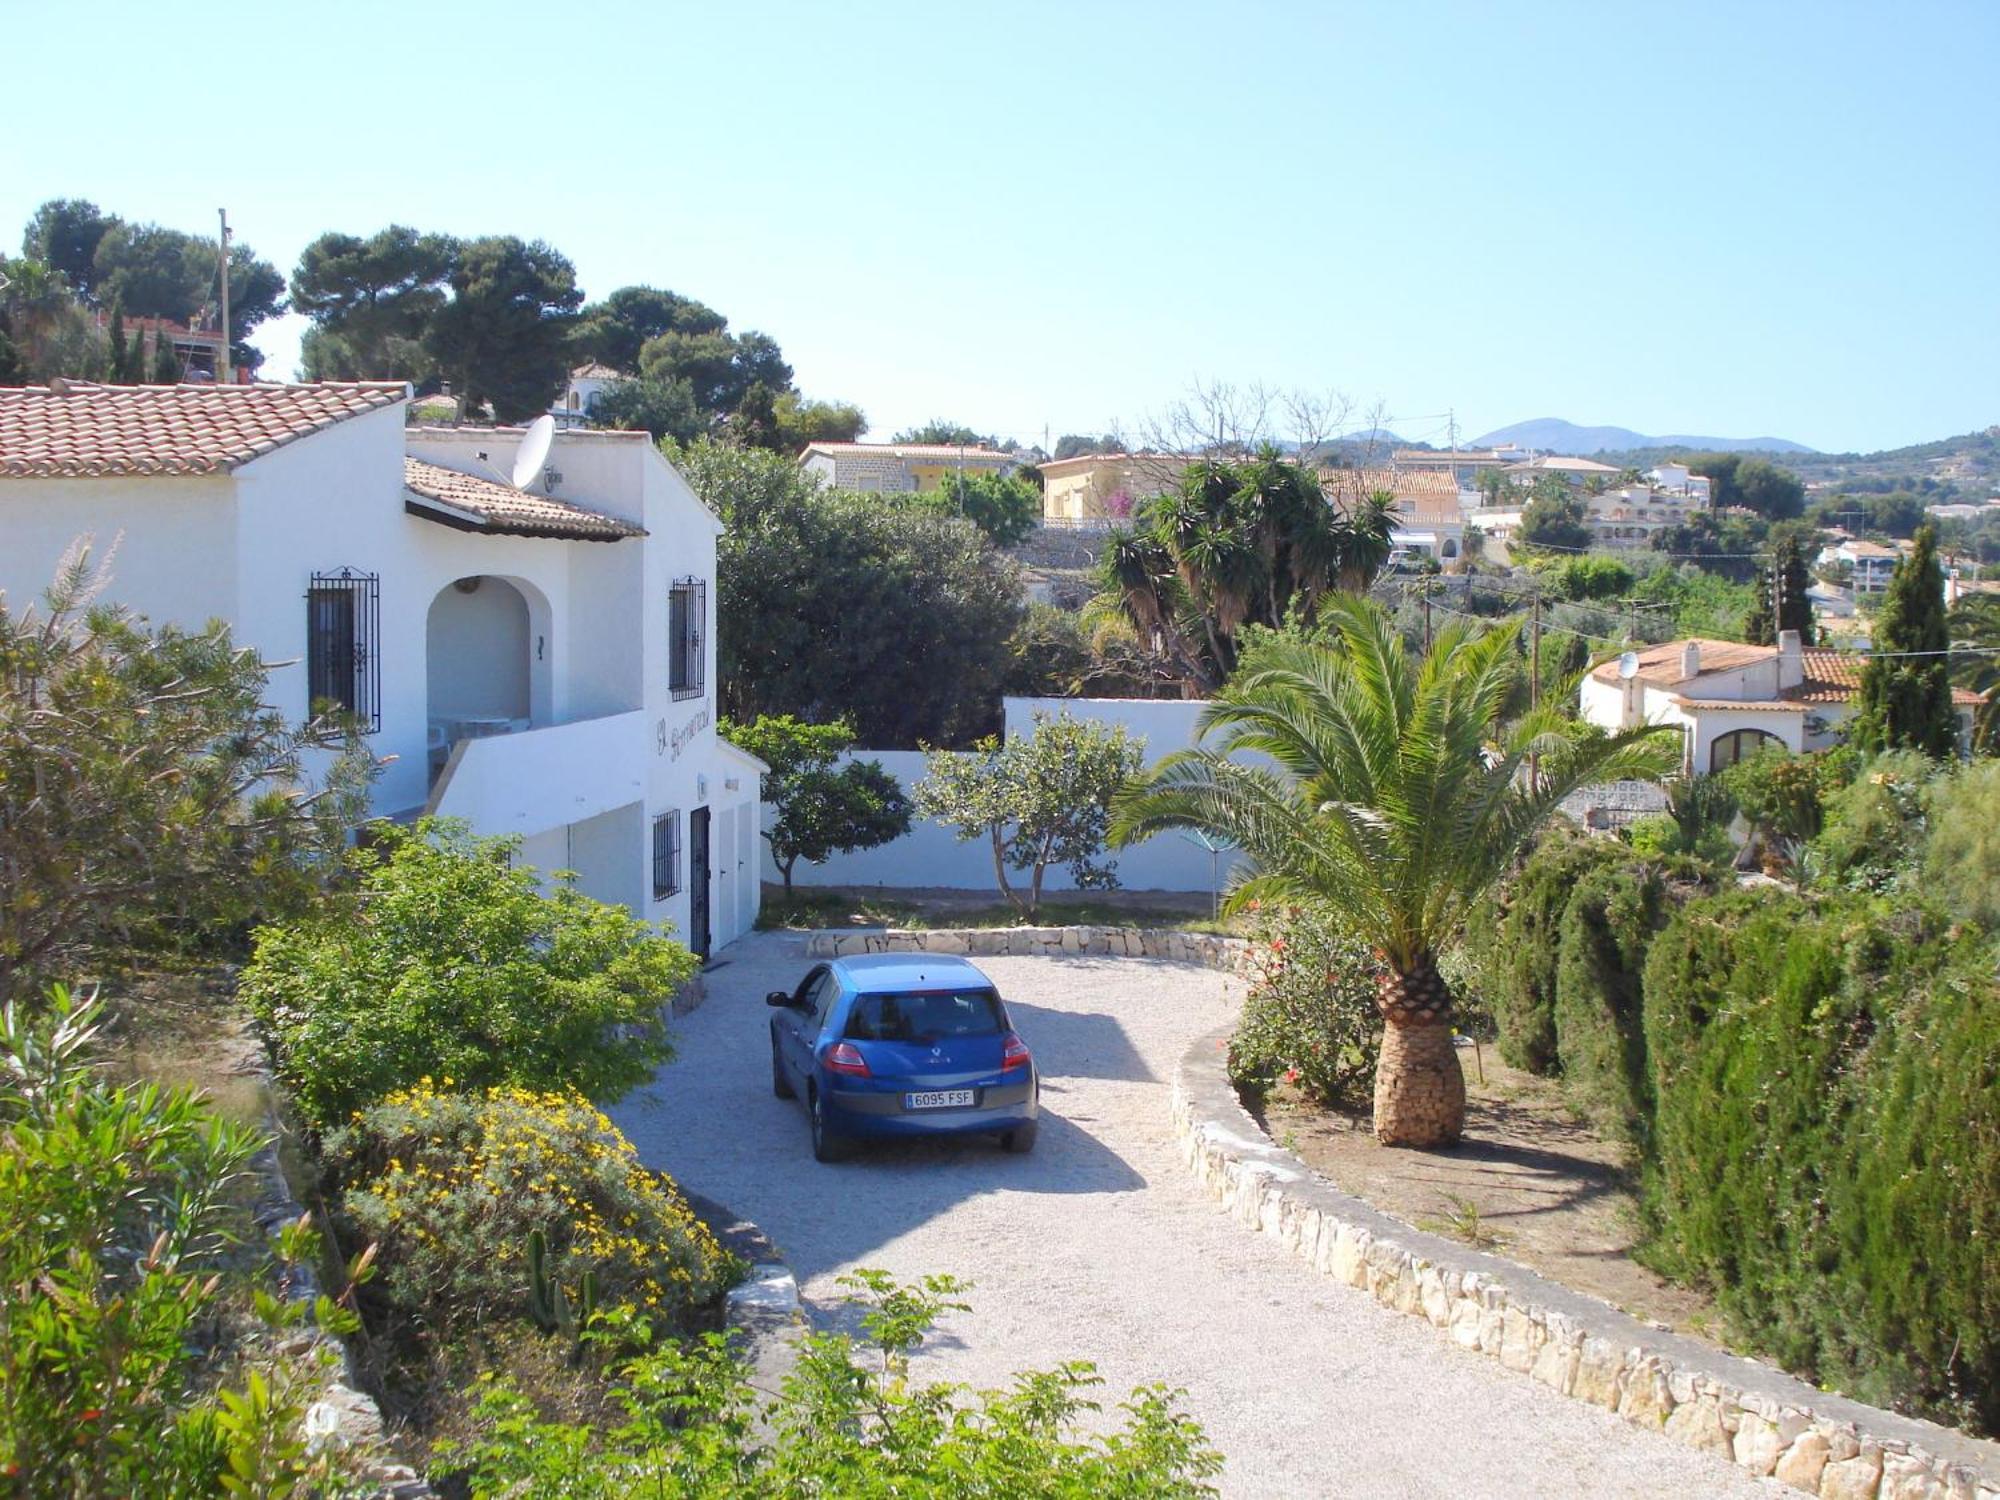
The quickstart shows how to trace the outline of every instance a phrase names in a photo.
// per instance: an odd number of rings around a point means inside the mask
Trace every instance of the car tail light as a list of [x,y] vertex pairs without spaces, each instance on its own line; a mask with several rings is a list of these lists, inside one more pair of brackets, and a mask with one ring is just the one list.
[[829,1048],[822,1057],[823,1064],[829,1072],[864,1077],[870,1076],[870,1070],[865,1058],[855,1046],[847,1042],[840,1042]]
[[1010,1032],[1005,1037],[1003,1049],[1002,1071],[1028,1066],[1031,1060],[1031,1054],[1027,1046],[1017,1034]]

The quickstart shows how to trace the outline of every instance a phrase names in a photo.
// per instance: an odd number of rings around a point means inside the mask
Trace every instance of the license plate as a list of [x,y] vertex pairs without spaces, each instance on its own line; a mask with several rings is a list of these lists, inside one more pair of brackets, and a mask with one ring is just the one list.
[[975,1090],[969,1089],[948,1090],[910,1093],[905,1096],[905,1107],[911,1110],[954,1107],[969,1107],[975,1103]]

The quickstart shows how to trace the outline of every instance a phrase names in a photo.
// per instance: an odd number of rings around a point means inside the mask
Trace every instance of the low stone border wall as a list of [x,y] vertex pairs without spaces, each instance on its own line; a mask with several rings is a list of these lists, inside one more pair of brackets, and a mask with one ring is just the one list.
[[761,1228],[710,1199],[682,1190],[693,1211],[709,1226],[723,1246],[750,1264],[750,1275],[725,1295],[725,1327],[742,1338],[743,1352],[750,1365],[752,1385],[759,1390],[775,1392],[796,1366],[799,1346],[807,1331],[795,1275]]
[[2000,1500],[2000,1446],[1817,1390],[1779,1371],[1658,1329],[1506,1261],[1407,1226],[1312,1175],[1297,1158],[1275,1145],[1243,1108],[1225,1072],[1226,1029],[1202,1038],[1186,1055],[1176,1076],[1172,1108],[1185,1159],[1201,1185],[1240,1221],[1275,1238],[1318,1270],[1403,1313],[1423,1318],[1460,1348],[1480,1353],[1570,1396],[1828,1500]]
[[1192,963],[1233,973],[1243,972],[1251,946],[1241,938],[1168,929],[1080,925],[1053,927],[897,929],[891,928],[817,930],[806,935],[806,954],[818,958],[889,952],[927,952],[967,956],[1032,956],[1036,957],[1093,956],[1140,957]]

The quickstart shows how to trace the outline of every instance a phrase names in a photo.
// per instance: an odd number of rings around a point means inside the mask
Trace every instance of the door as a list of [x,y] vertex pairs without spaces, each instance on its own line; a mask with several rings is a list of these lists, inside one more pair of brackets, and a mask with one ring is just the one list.
[[721,878],[717,881],[719,921],[716,925],[720,945],[726,946],[738,936],[741,930],[737,913],[737,883],[734,878],[733,853],[735,846],[734,826],[737,814],[735,808],[725,808],[718,819],[716,840]]
[[822,965],[810,972],[794,992],[793,1005],[777,1015],[774,1022],[785,1067],[803,1087],[813,1067],[813,1053],[833,991],[830,971]]
[[701,959],[708,959],[711,943],[710,920],[711,885],[710,870],[710,809],[702,807],[694,809],[690,816],[689,845],[690,947]]

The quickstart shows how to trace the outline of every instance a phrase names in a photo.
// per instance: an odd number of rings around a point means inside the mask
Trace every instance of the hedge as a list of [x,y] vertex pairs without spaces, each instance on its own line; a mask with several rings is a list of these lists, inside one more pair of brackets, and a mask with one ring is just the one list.
[[1670,1275],[1705,1286],[1740,1334],[1791,1369],[1864,1398],[1988,1430],[2000,1430],[2000,1020],[1991,952],[1916,913],[1850,899],[1823,903],[1782,892],[1734,892],[1689,906],[1653,944],[1643,976],[1645,1032],[1657,1108],[1642,1165],[1648,1258]]

